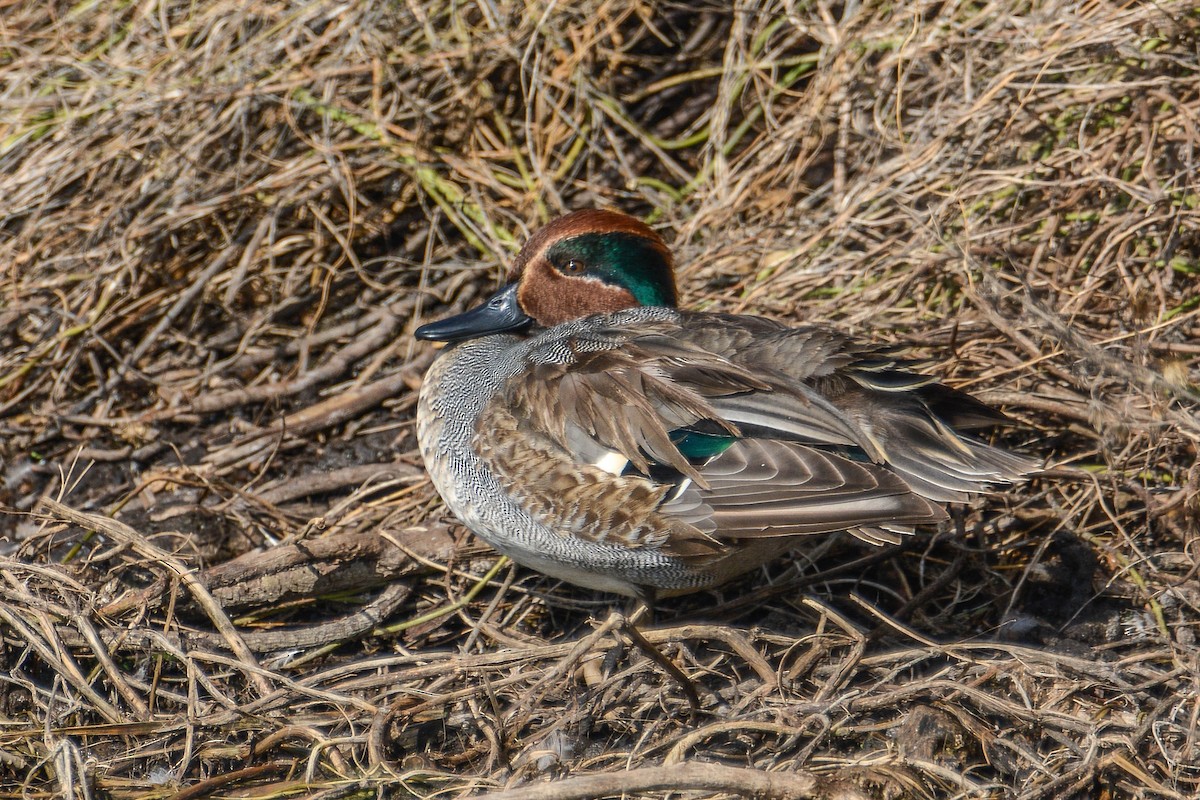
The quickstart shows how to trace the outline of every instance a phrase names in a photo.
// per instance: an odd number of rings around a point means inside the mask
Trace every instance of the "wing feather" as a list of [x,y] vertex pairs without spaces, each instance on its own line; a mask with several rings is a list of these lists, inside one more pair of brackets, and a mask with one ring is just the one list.
[[888,527],[909,528],[914,525],[940,522],[947,516],[940,506],[914,493],[906,483],[891,471],[873,464],[858,462],[801,444],[779,440],[742,439],[704,468],[711,488],[686,491],[662,507],[663,514],[674,515],[722,540],[825,533],[857,528]]
[[[646,535],[665,551],[686,557],[711,558],[731,541],[849,530],[868,541],[887,541],[917,525],[941,522],[947,516],[938,502],[960,501],[995,484],[1009,483],[1037,467],[1034,461],[963,437],[943,419],[987,420],[987,407],[912,370],[888,348],[857,344],[841,333],[822,328],[788,328],[760,318],[705,315],[701,326],[689,315],[641,309],[551,329],[529,341],[528,369],[516,371],[497,403],[511,409],[525,439],[537,438],[554,458],[590,466],[571,489],[572,503],[582,503],[587,492],[603,495],[617,482],[640,481],[663,488],[659,494],[628,487],[622,489],[646,519],[625,519],[618,508],[610,511],[643,547]],[[677,446],[683,430],[737,439],[729,448],[708,459],[689,460]],[[613,464],[637,471],[637,476],[604,471]],[[513,466],[513,485],[522,479]]]

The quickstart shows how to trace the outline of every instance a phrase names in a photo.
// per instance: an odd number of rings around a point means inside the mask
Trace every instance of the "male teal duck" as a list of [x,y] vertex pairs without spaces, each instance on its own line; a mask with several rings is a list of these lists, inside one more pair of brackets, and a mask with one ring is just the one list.
[[964,501],[976,493],[1011,483],[1037,467],[1032,460],[967,437],[958,430],[1001,422],[1005,417],[969,396],[915,372],[891,347],[861,342],[835,330],[816,326],[790,327],[761,317],[679,311],[671,252],[656,232],[628,215],[586,209],[563,216],[537,231],[515,258],[506,286],[472,311],[422,326],[416,338],[451,342],[425,374],[416,417],[419,443],[431,480],[451,511],[476,534],[520,564],[578,585],[646,599],[712,587],[771,560],[803,536],[847,531],[875,543],[947,518],[941,503]]

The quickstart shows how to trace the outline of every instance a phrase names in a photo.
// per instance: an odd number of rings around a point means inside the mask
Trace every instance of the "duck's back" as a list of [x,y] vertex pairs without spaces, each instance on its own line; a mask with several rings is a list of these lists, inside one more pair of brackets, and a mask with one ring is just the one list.
[[839,332],[819,327],[792,328],[758,317],[682,313],[669,308],[641,307],[564,323],[527,338],[501,334],[468,341],[444,352],[427,376],[418,413],[420,444],[439,492],[469,527],[516,560],[576,583],[638,596],[650,590],[683,591],[720,582],[775,555],[789,536],[847,530],[876,539],[945,517],[937,502],[962,500],[992,484],[1009,482],[1033,467],[1032,462],[961,435],[944,416],[988,421],[988,408],[915,372],[891,348],[861,345]]

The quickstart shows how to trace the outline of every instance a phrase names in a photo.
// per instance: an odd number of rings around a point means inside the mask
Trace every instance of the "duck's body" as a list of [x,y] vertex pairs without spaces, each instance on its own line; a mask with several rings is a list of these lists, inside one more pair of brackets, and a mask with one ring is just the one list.
[[711,587],[771,560],[800,536],[847,530],[876,542],[946,518],[940,502],[962,501],[991,484],[1010,482],[1035,466],[1027,459],[961,436],[953,428],[1003,419],[978,401],[912,372],[887,347],[864,345],[825,327],[790,328],[760,317],[691,313],[677,310],[669,253],[654,232],[627,216],[590,210],[563,217],[535,234],[515,262],[511,284],[474,312],[421,328],[421,337],[459,341],[442,354],[426,374],[418,409],[418,440],[433,482],[451,510],[474,532],[519,563],[579,585],[643,598]]

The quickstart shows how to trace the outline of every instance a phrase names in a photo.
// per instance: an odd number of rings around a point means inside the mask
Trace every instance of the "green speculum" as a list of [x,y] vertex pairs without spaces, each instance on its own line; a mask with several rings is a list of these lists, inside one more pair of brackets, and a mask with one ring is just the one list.
[[736,436],[709,434],[679,429],[671,433],[672,441],[684,457],[693,462],[704,461],[721,454],[737,441]]

